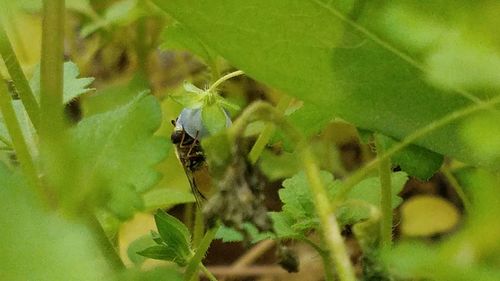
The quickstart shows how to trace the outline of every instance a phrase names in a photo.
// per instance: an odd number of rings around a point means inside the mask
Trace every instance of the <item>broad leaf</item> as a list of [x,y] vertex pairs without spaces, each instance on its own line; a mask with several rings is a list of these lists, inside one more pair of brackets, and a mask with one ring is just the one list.
[[[185,263],[191,256],[190,242],[191,238],[189,231],[185,225],[174,217],[159,209],[155,216],[155,220],[157,228],[163,242],[163,245],[155,246],[146,249],[146,252],[141,252],[140,254],[151,258],[160,259],[165,259],[177,262],[181,265],[184,265]],[[155,255],[158,257],[153,257]]]
[[142,199],[140,194],[152,187],[159,179],[159,175],[154,169],[154,165],[160,162],[167,154],[170,147],[165,139],[153,136],[160,125],[161,119],[161,111],[158,103],[153,96],[140,94],[127,104],[112,111],[94,115],[82,120],[71,132],[86,181],[86,189],[79,192],[88,192],[98,189],[107,196],[105,205],[121,218],[126,218],[132,215],[134,211],[143,207]]
[[[41,204],[32,189],[20,175],[18,171],[10,171],[0,162],[0,219],[2,226],[0,230],[0,268],[0,279],[16,281],[29,280],[39,280],[43,281],[56,280],[112,280],[114,272],[100,249],[93,233],[77,220],[69,220],[54,212],[47,212],[46,207]],[[31,261],[26,261],[28,256]]]
[[[385,5],[378,3],[368,3],[355,9],[356,20],[348,23],[342,18],[349,18],[349,5],[341,7],[343,12],[335,6],[319,0],[297,1],[275,1],[251,0],[244,3],[226,0],[215,3],[207,0],[153,0],[156,4],[184,25],[214,50],[223,56],[235,66],[254,78],[296,97],[328,114],[322,116],[322,122],[338,116],[362,128],[373,130],[400,139],[420,128],[452,112],[473,104],[473,98],[450,91],[441,90],[427,83],[417,60],[406,56],[405,50],[398,50],[390,40],[376,34],[386,35],[378,23],[384,21],[386,16]],[[458,120],[416,141],[420,145],[440,154],[451,155],[464,161],[495,166],[495,162],[477,158],[473,150],[461,139],[460,130],[462,121]],[[316,124],[307,124],[305,119],[301,127],[309,127]],[[432,8],[421,12],[431,14]],[[449,145],[451,139],[454,145]]]

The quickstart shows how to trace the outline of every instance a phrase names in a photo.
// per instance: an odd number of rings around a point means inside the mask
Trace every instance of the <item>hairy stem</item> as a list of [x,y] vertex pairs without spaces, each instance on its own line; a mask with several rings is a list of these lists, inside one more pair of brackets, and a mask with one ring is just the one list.
[[39,107],[28,81],[22,70],[21,66],[18,60],[4,28],[0,20],[0,54],[3,59],[10,76],[14,82],[16,89],[30,119],[35,129],[38,127],[39,115]]
[[195,255],[191,259],[188,264],[186,270],[184,277],[184,280],[189,281],[193,280],[197,276],[197,272],[200,267],[201,262],[205,255],[219,228],[218,226],[208,230],[203,238],[197,247]]
[[321,181],[319,169],[313,155],[308,146],[304,146],[301,159],[303,163],[303,167],[305,171],[313,197],[317,214],[320,220],[321,230],[328,249],[335,265],[340,280],[345,281],[355,281],[356,279],[341,233],[340,228],[338,224],[331,205],[328,199],[328,194],[322,182]]
[[[392,242],[392,231],[393,219],[392,202],[391,173],[392,171],[390,158],[387,158],[379,162],[379,176],[381,187],[380,205],[382,214],[380,231],[381,243],[381,247],[385,248],[391,246]],[[380,137],[377,133],[375,137],[377,155],[383,155],[385,150],[381,142]]]

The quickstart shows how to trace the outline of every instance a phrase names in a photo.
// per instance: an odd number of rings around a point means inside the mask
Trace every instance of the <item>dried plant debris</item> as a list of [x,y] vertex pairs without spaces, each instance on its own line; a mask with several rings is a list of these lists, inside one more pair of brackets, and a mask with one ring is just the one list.
[[218,219],[225,225],[233,228],[241,232],[249,240],[249,235],[242,224],[249,221],[256,226],[260,231],[269,231],[272,226],[271,222],[267,214],[267,209],[264,204],[264,190],[265,181],[257,168],[252,166],[246,159],[246,153],[242,153],[241,142],[237,141],[232,150],[232,161],[226,168],[220,178],[216,180],[217,189],[217,193],[212,196],[204,206],[203,212],[208,225],[213,226]]

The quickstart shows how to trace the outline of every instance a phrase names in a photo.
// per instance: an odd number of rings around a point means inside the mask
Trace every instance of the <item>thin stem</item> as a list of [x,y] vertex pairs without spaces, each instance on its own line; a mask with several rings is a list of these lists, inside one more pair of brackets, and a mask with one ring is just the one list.
[[244,72],[240,70],[238,70],[225,75],[217,80],[217,81],[213,83],[207,91],[208,92],[213,92],[221,83],[225,82],[225,81],[237,76],[245,74],[244,73]]
[[43,198],[44,194],[43,190],[40,187],[38,180],[37,172],[31,155],[30,154],[19,123],[13,107],[11,101],[10,95],[4,82],[2,75],[0,73],[0,110],[3,116],[6,127],[12,140],[12,145],[19,161],[24,174],[34,188],[36,188],[36,193]]
[[38,127],[39,115],[39,107],[28,81],[23,72],[20,64],[18,60],[4,28],[0,20],[0,54],[3,59],[7,69],[15,85],[20,98],[33,125],[36,129]]
[[[248,156],[251,164],[255,164],[262,153],[273,134],[275,130],[275,123],[268,123],[265,127],[254,144]],[[283,114],[290,103],[292,99],[291,97],[284,95],[280,100],[276,108],[277,112]]]
[[195,217],[193,231],[193,245],[194,247],[198,247],[198,245],[202,239],[203,238],[204,230],[204,221],[202,212],[200,206],[199,208],[197,204],[195,204]]
[[201,262],[205,255],[219,228],[218,226],[208,230],[198,246],[195,254],[191,259],[186,269],[185,276],[184,280],[189,281],[193,280],[197,276],[197,272],[200,266]]
[[328,194],[322,182],[321,181],[319,169],[313,155],[308,146],[304,146],[301,157],[303,163],[303,167],[305,171],[313,197],[317,214],[320,220],[320,226],[328,249],[330,254],[333,258],[340,281],[354,281],[356,280],[354,272],[341,234],[340,229],[333,211],[333,208],[328,199]]
[[[326,4],[319,0],[314,0],[315,3],[328,11],[333,15],[353,28],[364,35],[366,37],[382,47],[400,58],[405,61],[412,66],[419,70],[423,72],[427,72],[426,67],[420,63],[404,52],[399,50],[388,42],[387,42],[366,28],[360,25],[331,5]],[[464,97],[478,104],[485,102],[467,91],[460,88],[456,87],[452,89]]]
[[488,101],[480,104],[475,104],[453,112],[421,128],[410,134],[400,142],[393,146],[384,153],[354,173],[348,178],[344,182],[341,187],[337,201],[341,202],[348,192],[359,182],[363,179],[374,169],[378,166],[380,161],[383,161],[389,158],[410,144],[436,130],[454,121],[495,105],[500,103],[500,95]]
[[202,264],[200,264],[200,268],[201,270],[210,281],[217,281],[217,278]]
[[449,169],[449,168],[444,165],[441,168],[441,170],[446,179],[451,186],[455,191],[461,200],[464,207],[466,213],[470,215],[471,208],[472,208],[470,200],[467,197],[463,189],[455,177]]
[[105,256],[107,261],[110,265],[115,271],[120,271],[126,268],[117,251],[108,238],[102,226],[96,217],[92,214],[88,214],[85,221],[86,225],[91,232],[95,241],[96,241],[102,251],[103,255]]
[[184,223],[193,234],[194,229],[193,217],[193,214],[194,204],[192,203],[187,203],[189,204],[185,204],[183,217],[183,221]]
[[[393,222],[392,199],[391,174],[392,171],[390,158],[386,158],[386,159],[379,161],[379,176],[381,188],[380,205],[382,214],[380,231],[381,239],[381,247],[386,248],[390,247],[392,243],[392,228]],[[381,142],[379,134],[375,134],[375,139],[377,155],[383,155],[385,150]]]

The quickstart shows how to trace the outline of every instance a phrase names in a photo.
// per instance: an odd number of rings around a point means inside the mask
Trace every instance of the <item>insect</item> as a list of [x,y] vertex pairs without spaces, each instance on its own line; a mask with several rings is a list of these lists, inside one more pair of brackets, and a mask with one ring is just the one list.
[[176,147],[176,154],[182,165],[189,182],[192,192],[195,197],[197,203],[200,207],[202,201],[206,200],[208,194],[211,188],[211,181],[204,153],[199,140],[207,134],[201,125],[201,121],[197,124],[196,120],[200,118],[199,110],[184,109],[176,120],[172,120],[172,125],[174,126],[174,130],[171,135],[171,141]]
[[[171,141],[176,147],[176,154],[183,167],[196,200],[199,206],[209,196],[212,190],[212,183],[207,164],[205,160],[205,155],[201,146],[200,140],[209,135],[201,120],[201,108],[192,109],[186,108],[181,111],[179,116],[176,120],[172,120],[174,130],[171,135]],[[226,128],[232,124],[229,116],[225,111],[226,123]]]

